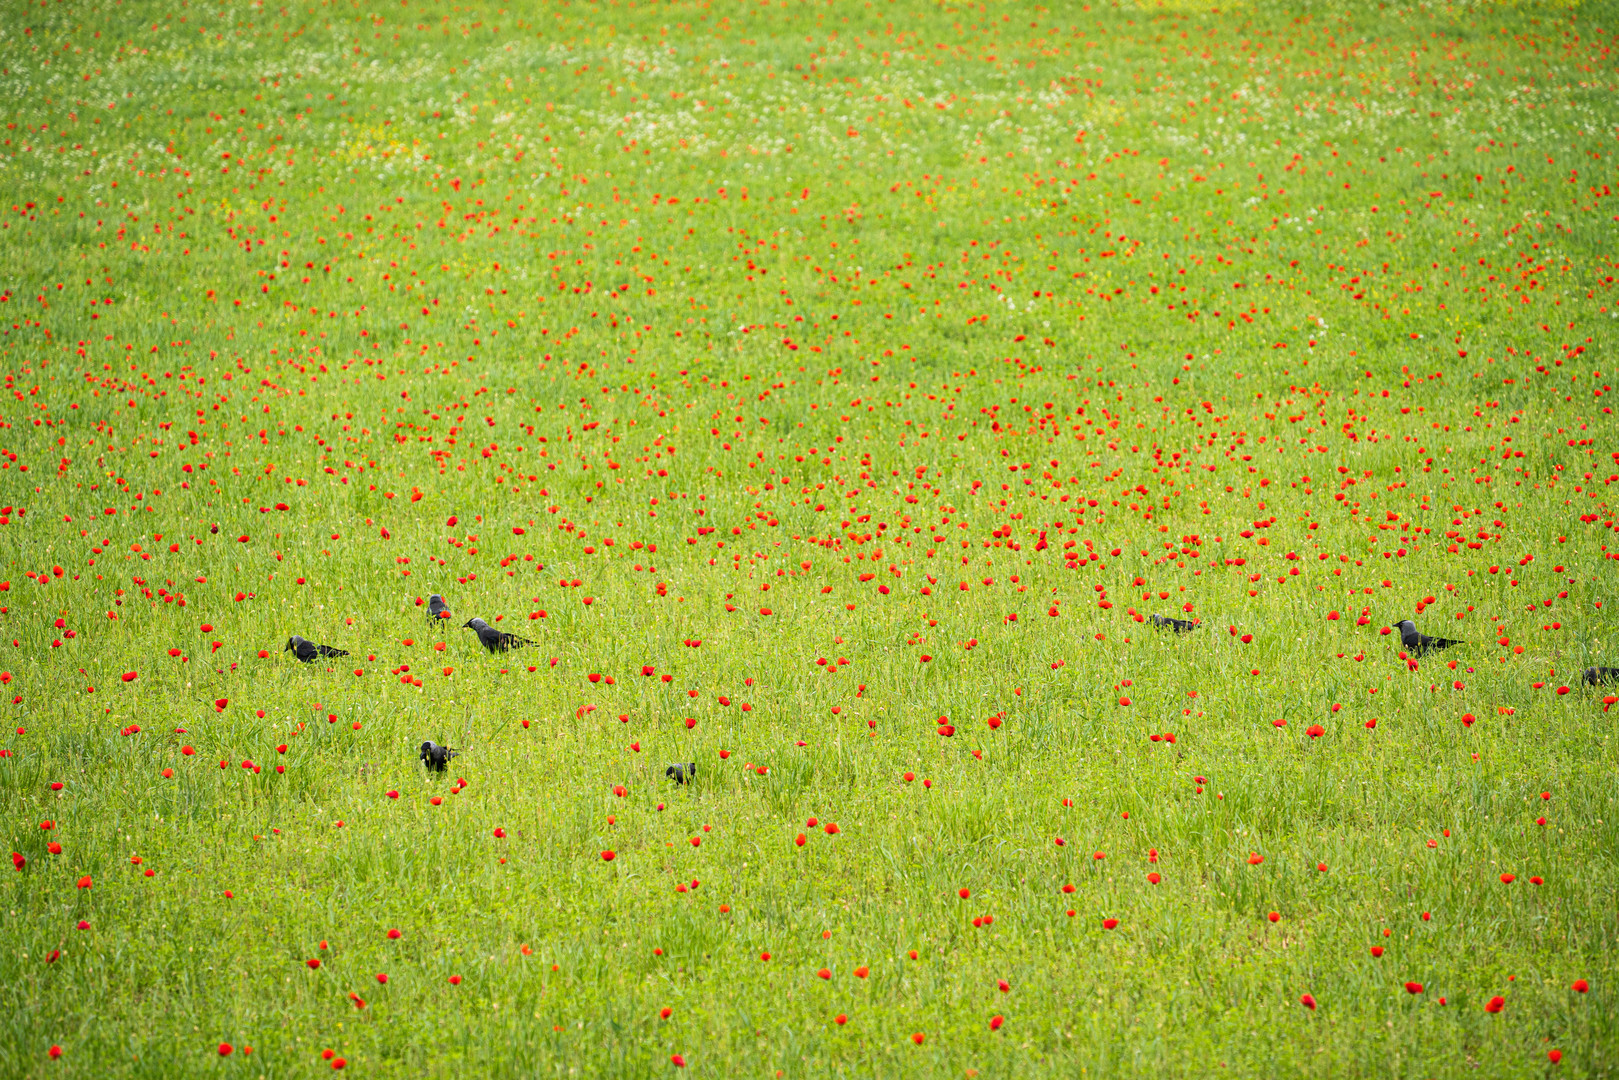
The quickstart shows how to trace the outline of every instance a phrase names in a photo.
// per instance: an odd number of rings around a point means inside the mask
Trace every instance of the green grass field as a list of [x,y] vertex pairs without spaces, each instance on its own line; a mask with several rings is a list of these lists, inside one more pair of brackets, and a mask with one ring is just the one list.
[[[604,1076],[1612,1076],[1619,1072],[1616,686],[1584,686],[1585,667],[1617,665],[1613,382],[1618,7],[1611,3],[1405,5],[790,3],[10,3],[0,21],[0,632],[0,805],[13,859],[0,908],[0,1074],[7,1077]],[[476,615],[536,644],[491,656],[461,624]],[[1404,618],[1465,645],[1409,658],[1394,627]],[[305,666],[281,649],[292,633],[349,651]],[[424,738],[463,750],[441,777],[416,760]],[[1153,614],[1196,621],[1188,635],[1154,631]],[[437,592],[454,617],[431,626],[422,601]],[[695,762],[694,784],[664,779],[671,762]]]

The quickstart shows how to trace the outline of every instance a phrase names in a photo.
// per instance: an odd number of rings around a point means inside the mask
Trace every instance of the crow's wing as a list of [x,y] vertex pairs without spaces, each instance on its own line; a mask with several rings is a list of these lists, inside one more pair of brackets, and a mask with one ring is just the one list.
[[319,645],[314,647],[322,657],[340,657],[349,655],[348,651],[325,645]]

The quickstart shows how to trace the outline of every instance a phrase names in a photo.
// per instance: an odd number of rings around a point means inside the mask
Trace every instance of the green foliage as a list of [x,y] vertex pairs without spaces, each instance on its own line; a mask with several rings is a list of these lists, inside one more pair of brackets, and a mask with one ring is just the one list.
[[[1613,340],[1611,4],[1424,7],[811,5],[152,5],[19,7],[0,31],[0,371],[0,692],[0,811],[19,859],[0,907],[0,1076],[325,1075],[327,1049],[363,1075],[647,1075],[675,1068],[713,1075],[1541,1075],[1555,1049],[1568,1076],[1616,1070],[1613,690],[1579,678],[1613,652]],[[1391,628],[1403,619],[1466,644],[1409,661]],[[477,614],[537,644],[490,656],[461,625]],[[280,649],[291,633],[349,651],[307,666]],[[416,761],[425,738],[462,750],[442,777]],[[455,617],[432,626],[420,601],[438,591]],[[1154,613],[1197,621],[1187,635],[1153,631]],[[697,762],[691,785],[665,780],[669,762]]]

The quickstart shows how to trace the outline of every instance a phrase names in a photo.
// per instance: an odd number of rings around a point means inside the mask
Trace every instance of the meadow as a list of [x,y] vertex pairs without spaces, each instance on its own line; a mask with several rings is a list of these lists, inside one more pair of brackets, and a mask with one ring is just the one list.
[[[883,1076],[1598,1077],[1619,1074],[1617,685],[1587,685],[1585,668],[1617,665],[1613,397],[1616,89],[1614,3],[697,3],[9,2],[0,21],[0,809],[12,859],[0,906],[0,1075],[11,1077]],[[462,624],[477,615],[533,644],[490,654]],[[293,633],[348,653],[303,664],[283,648]],[[1415,656],[1401,620],[1464,644]],[[443,775],[417,760],[425,739],[460,750]]]

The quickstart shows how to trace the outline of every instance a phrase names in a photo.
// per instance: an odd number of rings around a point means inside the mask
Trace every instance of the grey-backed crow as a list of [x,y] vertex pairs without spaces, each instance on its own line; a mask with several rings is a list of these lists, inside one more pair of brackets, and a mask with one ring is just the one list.
[[511,649],[537,644],[511,633],[497,630],[480,618],[473,618],[464,624],[464,628],[472,629],[476,633],[481,644],[490,652],[505,652]]
[[1441,650],[1464,642],[1457,640],[1435,637],[1417,632],[1413,620],[1403,620],[1399,625],[1403,645],[1415,656],[1420,656],[1431,650]]
[[318,657],[340,657],[348,655],[347,651],[309,641],[298,635],[292,635],[288,640],[283,651],[291,651],[297,659],[305,663],[311,663]]

